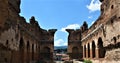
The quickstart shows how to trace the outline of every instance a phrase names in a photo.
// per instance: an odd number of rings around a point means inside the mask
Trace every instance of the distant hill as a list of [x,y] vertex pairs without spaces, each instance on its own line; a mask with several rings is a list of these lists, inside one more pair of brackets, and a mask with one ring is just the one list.
[[66,49],[68,47],[66,46],[54,46],[54,50],[59,49]]

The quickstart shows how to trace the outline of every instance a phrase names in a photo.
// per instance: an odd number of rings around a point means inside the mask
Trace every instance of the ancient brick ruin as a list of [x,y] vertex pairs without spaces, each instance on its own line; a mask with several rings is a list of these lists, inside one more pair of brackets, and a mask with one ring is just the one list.
[[45,30],[40,27],[38,23],[33,16],[31,17],[30,22],[31,23],[27,23],[25,19],[25,18],[19,15],[20,11],[20,4],[21,0],[0,0],[0,63],[31,63],[31,62],[33,63],[38,61],[44,63],[49,62],[47,63],[52,63],[53,61],[54,42],[54,34],[57,30],[55,29]]
[[[40,27],[38,23],[33,16],[30,19],[30,23],[27,23],[24,17],[23,17],[19,15],[20,11],[20,4],[21,0],[1,0],[0,3],[0,63],[33,63],[39,61],[37,62],[47,63],[52,63],[53,61],[54,42],[54,34],[57,30],[55,29],[45,30]],[[69,54],[71,59],[79,59],[92,60],[93,62],[94,63],[119,63],[120,61],[120,18],[120,0],[100,0],[102,4],[101,7],[101,14],[100,16],[93,25],[89,28],[86,22],[78,29],[77,30],[69,29],[65,30],[69,33],[68,40],[68,54]]]
[[68,40],[68,46],[67,53],[69,54],[70,58],[71,59],[75,59],[82,58],[82,49],[83,49],[81,45],[82,45],[80,39],[81,41],[81,33],[80,29],[76,30],[72,29],[67,29],[65,30],[69,33]]
[[[84,22],[84,23],[81,27],[79,31],[81,32],[77,33],[77,31],[71,30],[67,30],[69,33],[68,42],[68,52],[71,52],[71,50],[73,46],[75,47],[80,47],[78,49],[82,51],[83,51],[83,58],[76,58],[79,59],[92,60],[93,62],[94,63],[119,63],[120,61],[120,0],[100,0],[102,4],[101,7],[101,14],[100,16],[93,25],[89,28],[87,27],[87,23]],[[80,38],[78,39],[79,43],[82,43],[82,45],[83,46],[81,47],[79,46],[81,46],[81,45],[76,44],[76,42],[72,41],[74,42],[71,42],[75,44],[70,44],[69,42],[72,40],[78,40],[75,38]],[[83,48],[84,49],[80,49],[82,48]],[[72,35],[72,39],[71,37]]]

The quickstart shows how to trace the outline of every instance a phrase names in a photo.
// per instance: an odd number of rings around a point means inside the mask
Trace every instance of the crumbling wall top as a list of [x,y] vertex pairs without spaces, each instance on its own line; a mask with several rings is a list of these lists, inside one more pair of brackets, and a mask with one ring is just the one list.
[[100,0],[98,1],[103,2],[105,0]]
[[74,29],[66,29],[66,30],[69,34],[75,31]]
[[65,30],[69,33],[68,38],[68,42],[72,42],[76,41],[81,40],[81,30],[79,29],[73,30],[75,29],[67,29]]
[[48,31],[53,37],[54,35],[57,30],[58,29],[49,29]]
[[20,6],[21,0],[8,0],[9,7],[10,7],[15,11],[18,13],[20,13]]

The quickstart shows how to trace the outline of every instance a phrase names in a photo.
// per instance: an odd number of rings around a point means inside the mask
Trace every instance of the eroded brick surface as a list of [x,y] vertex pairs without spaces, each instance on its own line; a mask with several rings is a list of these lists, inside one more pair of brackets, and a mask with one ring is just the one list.
[[30,19],[30,23],[27,23],[24,17],[23,17],[19,15],[20,11],[20,2],[22,1],[18,0],[1,0],[0,3],[0,63],[27,63],[36,62],[38,61],[45,62],[47,61],[49,63],[53,62],[53,58],[54,44],[54,34],[56,31],[56,29],[52,29],[48,30],[43,29],[39,26],[37,21],[36,21],[34,16],[33,15]]

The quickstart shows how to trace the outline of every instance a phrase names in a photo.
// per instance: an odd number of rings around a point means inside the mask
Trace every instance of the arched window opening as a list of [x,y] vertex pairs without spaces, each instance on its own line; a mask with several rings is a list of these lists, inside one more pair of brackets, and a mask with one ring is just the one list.
[[103,46],[103,42],[101,37],[99,37],[98,42],[99,55],[99,58],[104,58],[105,56],[105,48]]
[[19,51],[20,55],[19,53],[20,57],[20,61],[21,59],[20,63],[24,62],[24,43],[23,38],[20,38],[19,47],[19,49],[20,53]]
[[98,48],[104,47],[103,46],[103,42],[101,36],[98,40]]
[[92,58],[95,58],[95,47],[96,49],[95,43],[96,42],[92,41]]
[[111,8],[112,9],[115,7],[112,5]]
[[6,40],[6,46],[8,47],[9,42],[10,41]]
[[24,42],[22,37],[20,40],[19,49],[20,51],[24,49]]
[[90,56],[90,44],[88,42],[88,59]]

